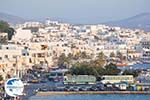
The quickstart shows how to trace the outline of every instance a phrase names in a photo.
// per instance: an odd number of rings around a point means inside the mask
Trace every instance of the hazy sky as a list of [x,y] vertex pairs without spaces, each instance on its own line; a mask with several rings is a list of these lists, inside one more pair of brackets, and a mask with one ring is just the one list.
[[10,14],[11,14],[25,18],[33,19],[36,18],[44,18],[48,17],[53,18],[64,20],[69,22],[80,23],[95,23],[109,21],[114,20],[118,20],[122,19],[139,14],[145,12],[150,12],[150,0],[0,0],[0,12],[4,12]]

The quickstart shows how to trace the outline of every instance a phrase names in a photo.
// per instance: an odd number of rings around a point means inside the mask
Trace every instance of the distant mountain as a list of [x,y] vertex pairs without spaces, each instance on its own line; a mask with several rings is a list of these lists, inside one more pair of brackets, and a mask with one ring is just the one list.
[[[150,32],[150,13],[143,13],[132,17],[117,21],[113,21],[104,23],[102,23],[110,26],[117,26],[125,28],[138,29],[143,29],[145,31]],[[2,20],[6,21],[11,24],[15,24],[24,23],[26,21],[37,21],[44,22],[45,17],[43,20],[43,18],[41,19],[29,19],[31,20],[26,19],[16,16],[0,12],[0,20]],[[63,19],[65,20],[60,20],[63,22],[67,22],[67,20]],[[53,18],[51,19],[55,19],[55,20],[59,18]]]
[[26,19],[16,16],[4,13],[0,12],[0,20],[6,21],[11,24],[17,24],[22,23],[28,20],[26,20]]
[[143,13],[138,15],[137,15],[129,18],[117,21],[113,21],[104,23],[104,24],[112,26],[118,26],[126,28],[137,29],[143,29],[145,31],[150,32],[150,13]]

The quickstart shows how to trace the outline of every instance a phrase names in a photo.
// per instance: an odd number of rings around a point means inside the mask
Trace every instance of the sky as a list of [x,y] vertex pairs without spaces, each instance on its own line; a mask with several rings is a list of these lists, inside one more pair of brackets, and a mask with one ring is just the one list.
[[74,23],[100,23],[110,21],[119,20],[133,16],[141,13],[150,12],[150,0],[0,0],[0,12],[2,12],[10,14],[29,19],[49,18],[62,20],[63,21]]

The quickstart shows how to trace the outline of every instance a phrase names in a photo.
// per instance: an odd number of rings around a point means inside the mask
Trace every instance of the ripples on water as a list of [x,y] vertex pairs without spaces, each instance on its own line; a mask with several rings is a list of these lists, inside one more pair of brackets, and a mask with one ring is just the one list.
[[38,96],[34,96],[29,99],[30,100],[150,100],[150,95],[134,95],[130,94],[118,95],[114,94],[110,94],[108,95],[62,95],[48,96],[40,96],[42,97]]

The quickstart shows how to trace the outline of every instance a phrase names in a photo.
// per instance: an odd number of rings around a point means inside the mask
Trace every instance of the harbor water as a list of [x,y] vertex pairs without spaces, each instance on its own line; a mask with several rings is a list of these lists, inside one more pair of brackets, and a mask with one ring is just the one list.
[[101,95],[90,95],[86,94],[88,95],[58,95],[44,96],[34,96],[30,97],[30,99],[28,100],[150,100],[150,95],[146,95],[132,94],[115,94]]

